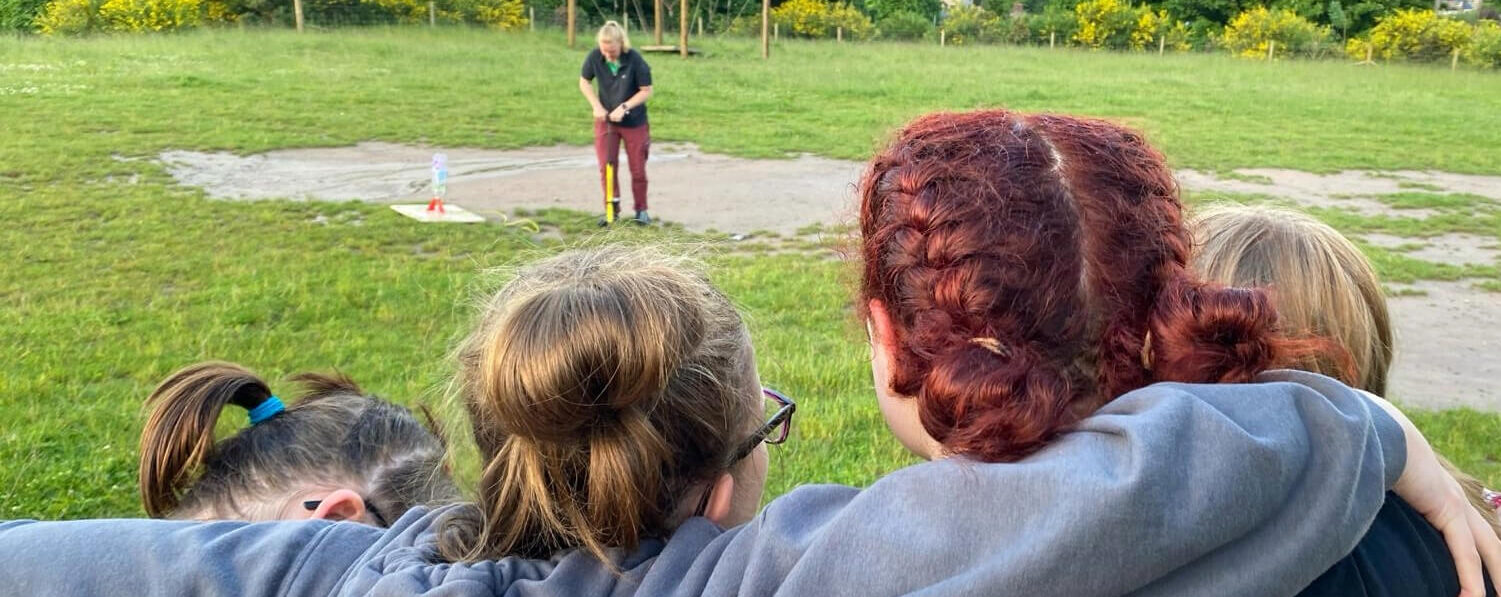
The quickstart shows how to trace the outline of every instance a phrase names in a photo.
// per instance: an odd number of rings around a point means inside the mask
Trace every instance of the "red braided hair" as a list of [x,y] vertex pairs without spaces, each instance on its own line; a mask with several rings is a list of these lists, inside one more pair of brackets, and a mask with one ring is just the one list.
[[1176,185],[1162,156],[1133,131],[1100,120],[988,110],[927,115],[911,122],[888,148],[874,157],[861,183],[862,304],[881,299],[891,316],[896,352],[892,365],[892,390],[917,399],[923,428],[949,450],[989,461],[1017,460],[1043,446],[1059,432],[1114,397],[1157,381],[1241,382],[1327,342],[1290,340],[1277,333],[1275,309],[1262,291],[1211,286],[1194,279],[1187,268],[1191,242],[1183,223]]

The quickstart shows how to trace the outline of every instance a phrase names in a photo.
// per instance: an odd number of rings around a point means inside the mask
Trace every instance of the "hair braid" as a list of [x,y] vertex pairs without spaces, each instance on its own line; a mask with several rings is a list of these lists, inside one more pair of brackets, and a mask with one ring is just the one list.
[[1013,460],[1034,451],[1071,423],[1112,398],[1159,380],[1202,382],[1244,381],[1304,348],[1278,334],[1275,315],[1262,292],[1211,286],[1193,279],[1187,266],[1191,247],[1173,177],[1162,156],[1134,132],[1104,121],[993,110],[924,116],[910,123],[889,148],[876,157],[862,182],[861,225],[865,299],[882,300],[891,316],[895,347],[891,390],[917,399],[923,427],[949,450],[988,460]]

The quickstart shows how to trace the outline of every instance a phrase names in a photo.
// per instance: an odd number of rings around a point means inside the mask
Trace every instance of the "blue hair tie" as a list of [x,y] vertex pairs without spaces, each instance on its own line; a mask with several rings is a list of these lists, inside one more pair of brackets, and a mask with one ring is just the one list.
[[284,404],[274,395],[268,398],[254,408],[249,411],[250,425],[254,426],[265,421],[279,413],[285,410]]

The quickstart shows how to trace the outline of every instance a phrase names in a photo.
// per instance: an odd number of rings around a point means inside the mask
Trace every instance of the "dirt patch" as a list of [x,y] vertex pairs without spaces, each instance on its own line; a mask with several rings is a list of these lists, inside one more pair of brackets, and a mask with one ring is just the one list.
[[1356,213],[1363,216],[1385,216],[1423,219],[1438,213],[1429,209],[1396,209],[1368,196],[1373,195],[1398,192],[1398,180],[1374,177],[1364,172],[1344,172],[1333,175],[1320,175],[1295,171],[1248,169],[1235,171],[1236,176],[1221,178],[1211,173],[1189,170],[1179,170],[1175,175],[1181,187],[1188,192],[1207,191],[1268,196],[1291,201],[1303,207],[1339,209]]
[[[601,201],[592,149],[585,147],[561,146],[516,150],[440,149],[380,143],[362,143],[354,147],[284,150],[255,155],[170,151],[159,158],[181,184],[203,187],[211,197],[234,199],[276,198],[405,202],[426,200],[431,155],[438,150],[450,156],[449,200],[477,212],[504,213],[552,206],[597,212]],[[651,209],[655,217],[685,224],[689,229],[745,233],[766,230],[788,235],[805,226],[849,221],[854,185],[863,168],[862,163],[805,156],[786,160],[753,160],[703,153],[691,144],[658,144],[654,146],[649,170]],[[1224,178],[1190,169],[1175,173],[1184,190],[1260,194],[1287,199],[1303,206],[1342,209],[1364,214],[1423,219],[1437,212],[1427,209],[1394,209],[1371,196],[1409,191],[1416,186],[1442,192],[1468,193],[1501,201],[1501,177],[1410,171],[1381,172],[1351,171],[1323,175],[1280,169],[1246,169]]]
[[[449,170],[447,200],[479,213],[511,213],[517,209],[566,208],[590,212],[601,211],[602,198],[596,162],[591,148],[564,146],[507,151],[466,149],[437,149],[378,143],[362,143],[354,147],[288,150],[245,156],[223,153],[168,151],[159,157],[179,183],[203,187],[211,197],[230,199],[278,198],[369,201],[385,203],[422,202],[428,200],[431,157],[438,150],[448,155]],[[864,164],[806,156],[787,160],[753,160],[703,153],[691,144],[654,144],[648,170],[651,214],[656,218],[681,223],[690,229],[748,233],[762,230],[790,234],[803,227],[847,220],[854,186]],[[622,159],[623,207],[630,210],[628,163]]]
[[[450,169],[448,200],[483,215],[552,207],[599,212],[601,192],[591,148],[563,146],[509,151],[428,148],[364,142],[354,147],[276,151],[252,156],[175,151],[159,157],[180,183],[203,187],[210,196],[231,199],[282,198],[424,203],[428,197],[429,163],[435,150],[448,154]],[[852,219],[854,188],[864,164],[813,157],[779,160],[753,160],[703,153],[691,144],[657,144],[651,149],[651,211],[656,218],[677,222],[692,230],[713,230],[744,235],[767,231],[795,239]],[[1501,412],[1501,393],[1495,382],[1501,374],[1501,294],[1477,291],[1465,283],[1421,282],[1411,287],[1427,294],[1392,298],[1391,303],[1399,335],[1399,357],[1392,375],[1392,395],[1408,403],[1434,409],[1463,405]],[[1370,215],[1417,218],[1433,215],[1433,210],[1394,209],[1370,196],[1413,191],[1468,193],[1501,201],[1501,177],[1406,171],[1385,173],[1354,171],[1323,175],[1285,170],[1247,169],[1228,179],[1190,170],[1175,173],[1184,190],[1261,194],[1289,199],[1303,206],[1346,209]],[[1494,263],[1500,253],[1489,240],[1460,234],[1427,239],[1367,238],[1384,246],[1418,245],[1407,255],[1444,263]],[[538,238],[550,238],[556,233],[542,230]]]
[[1425,238],[1409,238],[1377,233],[1362,235],[1371,244],[1385,248],[1398,250],[1408,257],[1431,262],[1458,266],[1495,264],[1501,256],[1501,247],[1497,247],[1497,239],[1467,234],[1448,234]]
[[1419,281],[1411,287],[1426,292],[1424,296],[1402,296],[1389,299],[1397,335],[1397,356],[1391,376],[1390,395],[1404,403],[1435,409],[1463,406],[1492,411],[1501,411],[1501,389],[1495,381],[1501,378],[1501,295],[1473,290],[1466,282]]
[[1420,190],[1427,192],[1464,193],[1501,201],[1501,177],[1418,171],[1346,171],[1330,174],[1318,174],[1286,169],[1239,169],[1232,176],[1221,178],[1206,172],[1183,170],[1176,172],[1180,184],[1188,191],[1200,190],[1269,195],[1291,200],[1305,206],[1351,209],[1367,215],[1389,215],[1403,217],[1425,217],[1432,214],[1430,210],[1396,209],[1369,198],[1375,196]]

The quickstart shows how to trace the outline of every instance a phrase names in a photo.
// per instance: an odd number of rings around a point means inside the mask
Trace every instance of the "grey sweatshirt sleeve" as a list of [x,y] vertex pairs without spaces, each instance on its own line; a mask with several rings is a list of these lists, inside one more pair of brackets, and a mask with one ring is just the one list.
[[241,522],[202,523],[141,519],[45,522],[17,521],[0,523],[0,595],[136,597],[154,595],[253,596],[298,595],[326,595],[383,531],[362,524],[315,521],[252,524]]
[[955,458],[917,465],[892,473],[858,494],[842,488],[806,486],[773,501],[751,524],[720,534],[699,519],[678,532],[689,548],[675,554],[671,543],[646,575],[642,594],[834,595],[959,594],[1057,596],[1105,595],[1270,596],[1294,594],[1354,548],[1381,506],[1385,491],[1404,469],[1405,442],[1399,427],[1382,411],[1334,380],[1297,372],[1275,372],[1249,385],[1160,384],[1123,396],[1036,455],[1012,464],[982,464]]
[[1159,384],[1118,398],[1044,450],[1016,464],[985,464],[954,458],[912,466],[887,475],[865,490],[829,485],[804,486],[772,501],[752,523],[725,531],[700,518],[688,521],[663,545],[652,543],[630,558],[617,559],[618,575],[579,550],[557,557],[549,570],[514,559],[456,565],[424,564],[420,550],[367,565],[341,588],[341,595],[852,595],[957,595],[1104,596],[1110,595],[1255,596],[1293,595],[1354,548],[1381,506],[1385,491],[1404,470],[1405,442],[1400,429],[1384,412],[1332,379],[1296,372],[1276,372],[1248,385]]

